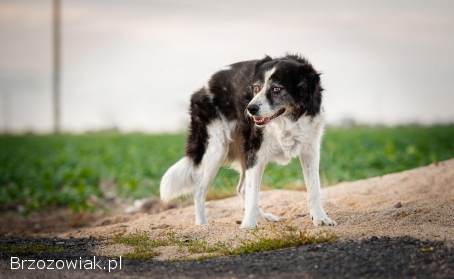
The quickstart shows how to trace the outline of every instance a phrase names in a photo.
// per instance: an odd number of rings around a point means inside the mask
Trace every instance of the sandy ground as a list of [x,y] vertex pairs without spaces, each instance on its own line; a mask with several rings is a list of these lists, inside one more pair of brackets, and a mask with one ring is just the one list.
[[[261,194],[262,208],[266,211],[285,217],[286,221],[277,224],[261,220],[258,227],[262,231],[274,231],[281,226],[294,226],[317,234],[320,230],[333,232],[341,239],[358,239],[373,236],[410,236],[420,239],[454,242],[454,159],[417,169],[354,182],[343,183],[324,189],[324,199],[325,207],[329,215],[339,223],[336,227],[315,228],[310,220],[306,203],[307,192],[280,190],[266,191]],[[239,197],[207,202],[208,225],[200,226],[194,225],[193,206],[171,209],[155,214],[140,213],[128,216],[120,215],[101,220],[100,225],[63,233],[59,237],[103,237],[123,233],[147,232],[153,237],[161,237],[171,230],[181,237],[203,239],[211,243],[222,241],[235,245],[243,239],[251,237],[251,232],[239,229],[239,222],[243,216]],[[105,247],[105,254],[115,254],[120,247]],[[162,258],[171,257],[176,251],[161,251]]]
[[[275,231],[286,226],[292,226],[315,233],[322,231],[334,232],[341,240],[366,238],[373,236],[410,236],[425,240],[441,240],[454,244],[454,159],[425,167],[369,179],[339,184],[324,189],[324,205],[330,217],[337,221],[338,226],[317,228],[313,226],[309,216],[306,201],[307,193],[302,191],[274,190],[261,192],[261,205],[264,210],[287,218],[283,222],[271,223],[261,219],[258,226],[260,232]],[[239,222],[242,217],[242,205],[238,197],[207,202],[208,225],[200,226],[194,225],[193,205],[170,209],[155,213],[119,214],[88,222],[86,226],[57,231],[48,231],[44,235],[62,237],[87,237],[106,238],[119,234],[145,232],[154,238],[162,237],[172,230],[180,237],[202,239],[210,243],[221,241],[237,246],[242,239],[253,237],[253,232],[239,229]],[[99,249],[98,254],[118,255],[129,251],[120,245],[107,245]],[[159,259],[169,259],[182,252],[170,247],[161,247]]]

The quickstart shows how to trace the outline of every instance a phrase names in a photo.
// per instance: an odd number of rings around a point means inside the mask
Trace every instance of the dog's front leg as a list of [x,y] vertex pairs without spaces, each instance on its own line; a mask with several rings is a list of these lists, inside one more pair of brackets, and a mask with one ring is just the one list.
[[308,203],[310,215],[312,219],[315,226],[324,225],[336,225],[336,222],[329,218],[323,208],[321,200],[321,192],[319,172],[320,148],[320,143],[316,143],[304,147],[300,155],[300,160],[302,167],[306,186],[308,193]]
[[244,216],[240,228],[245,229],[251,229],[255,228],[257,224],[257,220],[260,215],[259,202],[259,198],[260,186],[262,177],[266,164],[262,162],[257,162],[254,166],[247,169],[245,173],[244,188],[245,193],[244,200]]

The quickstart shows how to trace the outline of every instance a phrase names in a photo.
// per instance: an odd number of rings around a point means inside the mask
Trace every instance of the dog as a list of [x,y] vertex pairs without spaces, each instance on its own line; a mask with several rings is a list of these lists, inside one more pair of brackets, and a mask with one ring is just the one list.
[[169,168],[163,176],[160,185],[160,197],[165,202],[185,194],[193,194],[195,213],[195,223],[199,225],[207,224],[205,209],[205,201],[208,187],[222,165],[229,164],[240,173],[237,192],[243,199],[244,213],[240,228],[247,229],[255,228],[259,217],[269,221],[278,221],[283,218],[262,211],[259,205],[259,193],[262,176],[268,162],[272,161],[282,165],[288,164],[292,158],[299,157],[302,167],[308,193],[308,207],[314,225],[336,225],[335,221],[328,217],[322,205],[319,171],[320,145],[324,128],[324,112],[322,106],[322,89],[320,75],[308,61],[299,55],[288,54],[282,57],[274,58],[266,56],[262,59],[234,63],[213,74],[206,85],[191,96],[190,105],[190,125],[187,140],[185,156]]

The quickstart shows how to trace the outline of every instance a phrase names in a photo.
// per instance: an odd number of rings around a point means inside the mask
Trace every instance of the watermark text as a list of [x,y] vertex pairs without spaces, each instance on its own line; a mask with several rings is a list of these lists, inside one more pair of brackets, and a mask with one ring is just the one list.
[[41,259],[37,260],[33,259],[22,259],[18,257],[10,257],[10,266],[11,270],[79,270],[104,270],[109,272],[123,269],[122,268],[122,257],[114,259],[101,259],[94,256],[90,258],[85,258],[79,257],[79,259],[45,259]]

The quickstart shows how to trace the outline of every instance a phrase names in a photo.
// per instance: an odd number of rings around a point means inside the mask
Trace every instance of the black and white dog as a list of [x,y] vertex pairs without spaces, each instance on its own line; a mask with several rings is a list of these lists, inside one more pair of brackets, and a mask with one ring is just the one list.
[[327,216],[322,205],[319,172],[320,143],[324,127],[320,75],[307,60],[297,55],[289,55],[273,59],[267,56],[261,60],[254,60],[235,63],[215,73],[209,80],[206,86],[194,93],[191,98],[190,109],[191,120],[186,149],[186,156],[169,168],[162,178],[160,188],[161,199],[167,201],[183,194],[193,193],[195,206],[195,224],[206,224],[205,202],[208,185],[212,182],[221,166],[229,162],[240,174],[237,192],[243,197],[245,210],[241,228],[256,228],[258,218],[262,217],[270,221],[280,221],[279,217],[262,211],[259,206],[259,194],[262,175],[268,162],[273,161],[284,165],[289,163],[292,158],[299,157],[302,167],[308,192],[308,203],[311,217],[315,225],[336,225],[334,221]]

